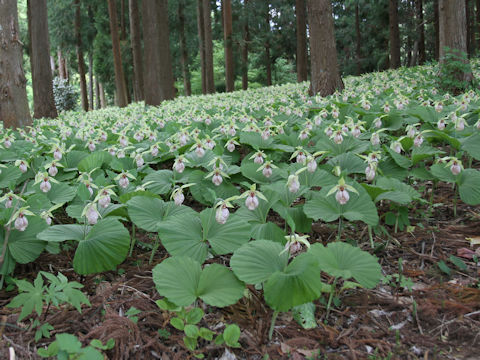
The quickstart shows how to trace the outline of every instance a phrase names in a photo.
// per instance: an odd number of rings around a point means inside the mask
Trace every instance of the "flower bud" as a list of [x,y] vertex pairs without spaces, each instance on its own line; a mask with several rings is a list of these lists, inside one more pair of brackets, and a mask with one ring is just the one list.
[[219,206],[216,211],[216,217],[215,215],[216,221],[220,224],[225,224],[229,216],[229,211],[225,204],[221,206]]
[[182,191],[179,191],[175,193],[174,197],[174,201],[176,205],[181,206],[184,201],[185,197]]

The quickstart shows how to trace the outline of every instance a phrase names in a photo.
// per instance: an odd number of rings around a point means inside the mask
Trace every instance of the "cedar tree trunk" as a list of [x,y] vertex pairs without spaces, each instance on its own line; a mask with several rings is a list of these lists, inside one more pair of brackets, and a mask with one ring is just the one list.
[[144,82],[142,52],[141,35],[139,15],[138,0],[129,0],[130,33],[132,50],[133,64],[134,84],[133,84],[135,96],[135,101],[142,101],[144,98],[143,87],[144,89],[143,80]]
[[112,42],[112,47],[114,64],[115,80],[117,103],[119,107],[126,107],[128,104],[127,91],[121,56],[117,23],[117,17],[116,0],[108,0],[108,6],[110,22],[110,30]]
[[400,66],[400,41],[399,34],[398,11],[398,0],[389,0],[389,26],[390,48],[390,66],[393,70]]
[[343,91],[344,85],[339,73],[336,46],[334,32],[334,24],[330,0],[307,0],[308,19],[310,34],[311,72],[311,91],[312,95],[319,94],[322,96],[327,96],[333,94],[336,90]]
[[225,50],[225,73],[226,91],[230,92],[234,91],[234,71],[232,41],[232,15],[231,0],[222,0],[224,20],[224,44]]
[[22,45],[20,38],[18,21],[17,0],[2,0],[0,3],[0,100],[0,119],[3,123],[4,128],[11,128],[24,127],[31,124],[31,116],[29,110],[26,89],[26,80],[23,69]]
[[184,0],[179,0],[177,13],[179,21],[179,34],[180,40],[181,60],[181,64],[183,77],[184,87],[184,92],[186,96],[191,96],[191,88],[190,73],[188,61],[188,53],[185,32],[185,18],[183,10],[184,10],[185,4]]
[[307,55],[307,47],[306,24],[306,13],[305,0],[296,0],[296,4],[295,8],[296,14],[296,34],[297,42],[296,55],[297,77],[297,81],[300,82],[307,81],[308,72],[307,63],[308,60]]
[[81,99],[82,107],[84,111],[88,111],[89,107],[88,102],[87,92],[87,88],[85,74],[85,65],[82,47],[82,41],[80,31],[81,27],[80,0],[74,0],[75,12],[75,19],[74,23],[76,43],[76,50],[78,66],[78,72],[80,77]]
[[34,105],[34,118],[55,118],[58,116],[53,94],[52,71],[50,57],[50,48],[48,32],[47,11],[47,0],[28,0],[27,2],[29,19],[28,23],[30,27],[29,29],[31,49],[30,59],[31,63]]

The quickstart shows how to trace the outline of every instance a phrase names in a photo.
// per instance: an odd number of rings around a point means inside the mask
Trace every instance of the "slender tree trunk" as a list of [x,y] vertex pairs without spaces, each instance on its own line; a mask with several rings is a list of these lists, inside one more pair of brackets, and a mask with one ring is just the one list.
[[50,47],[48,34],[47,11],[47,5],[46,0],[27,0],[29,22],[28,20],[29,29],[31,50],[30,57],[32,73],[33,94],[34,102],[34,118],[55,118],[58,116],[54,101],[52,79],[52,72],[50,58]]
[[399,34],[398,11],[398,0],[389,0],[389,12],[390,46],[390,67],[393,69],[400,67],[400,41]]
[[88,89],[89,97],[89,101],[90,109],[93,110],[94,108],[94,92],[93,73],[93,55],[91,50],[88,57],[89,63],[89,91]]
[[95,109],[99,109],[101,108],[100,97],[100,87],[97,76],[94,77],[95,87],[95,101],[96,99]]
[[[467,32],[466,15],[465,2],[463,1],[439,0],[439,15],[440,49],[440,59],[441,65],[444,61],[445,51],[446,47],[450,48],[455,54],[466,53],[467,49]],[[464,81],[469,82],[473,80],[473,74],[469,72],[457,74],[458,79]],[[468,64],[468,59],[464,61]]]
[[360,28],[360,24],[359,7],[358,0],[357,0],[355,4],[355,22],[356,44],[356,67],[357,75],[359,75],[362,73],[361,60],[362,56],[361,55],[361,46],[362,42]]
[[231,0],[222,0],[224,20],[224,30],[225,64],[225,73],[226,91],[230,92],[234,91],[234,67],[233,60],[232,37],[232,17]]
[[56,65],[54,56],[50,55],[50,64],[52,75],[52,79],[55,75],[56,69]]
[[80,77],[81,99],[82,107],[84,111],[88,111],[89,107],[87,93],[87,88],[85,74],[85,65],[83,52],[82,47],[82,40],[80,31],[81,27],[80,0],[74,0],[75,10],[75,26],[76,49],[78,68],[78,72]]
[[480,0],[476,0],[476,31],[475,31],[477,38],[477,42],[476,46],[479,50],[480,48]]
[[105,91],[102,83],[99,83],[100,97],[101,108],[105,108],[107,105],[105,93]]
[[157,35],[158,39],[158,49],[160,52],[159,62],[160,82],[162,100],[167,100],[175,98],[175,92],[173,71],[170,48],[168,14],[167,0],[159,0],[157,3],[157,19],[159,26]]
[[160,51],[158,47],[158,23],[156,17],[157,10],[156,0],[143,0],[142,4],[144,47],[144,59],[145,63],[144,76],[144,91],[145,103],[148,105],[158,105],[162,102],[160,85],[159,62]]
[[59,72],[59,76],[61,79],[65,79],[67,78],[65,70],[65,60],[62,55],[62,53],[60,49],[57,49],[57,53]]
[[435,58],[438,62],[440,58],[440,42],[439,21],[439,4],[438,0],[434,0],[434,22],[435,42]]
[[245,0],[244,3],[243,14],[244,20],[243,35],[242,58],[242,89],[247,91],[248,87],[248,70],[249,66],[248,62],[249,40],[250,42],[248,15],[248,0]]
[[126,14],[126,7],[125,0],[120,0],[120,40],[126,40],[127,35],[126,34],[126,20],[125,22]]
[[20,38],[18,19],[17,4],[17,0],[2,0],[0,3],[0,92],[0,119],[3,123],[4,128],[13,128],[24,127],[31,124],[31,117],[29,109],[26,91],[26,80],[23,67],[22,45]]
[[191,96],[191,88],[190,73],[188,59],[188,53],[185,32],[185,16],[183,11],[185,6],[184,0],[179,0],[178,5],[177,13],[179,21],[179,30],[181,58],[181,62],[183,78],[184,86],[184,92],[186,96]]
[[322,96],[327,96],[333,94],[336,90],[343,91],[344,85],[339,73],[336,47],[334,31],[334,25],[332,8],[330,0],[307,0],[308,21],[309,25],[310,35],[311,73],[311,91],[312,95],[319,94]]
[[127,91],[121,56],[120,47],[117,23],[118,25],[117,17],[116,0],[108,0],[108,6],[110,22],[110,30],[112,42],[112,47],[114,64],[115,80],[117,101],[119,107],[124,107],[128,105]]
[[213,62],[213,42],[212,37],[211,14],[211,9],[210,0],[203,0],[203,17],[205,49],[205,65],[206,87],[206,93],[214,93],[215,91],[214,77]]
[[143,72],[142,47],[141,40],[141,33],[139,15],[138,0],[129,0],[129,12],[130,28],[130,32],[132,51],[133,62],[134,84],[135,101],[142,101],[144,98],[143,87],[144,89],[143,81],[144,77]]
[[308,71],[307,64],[308,60],[307,55],[307,47],[306,24],[306,13],[305,0],[296,0],[296,4],[295,8],[296,14],[296,31],[297,45],[296,54],[297,76],[297,81],[300,82],[307,81]]
[[418,64],[422,65],[426,62],[425,39],[424,23],[423,8],[423,0],[416,0],[417,35],[418,39]]
[[269,37],[270,33],[270,1],[266,1],[265,3],[266,7],[265,19],[266,33],[266,38],[264,46],[265,50],[265,54],[266,76],[266,82],[267,86],[271,86],[272,84],[272,70],[271,66],[270,47],[270,41]]
[[205,33],[203,5],[203,0],[197,0],[197,23],[199,43],[200,60],[201,70],[202,94],[207,94],[206,80],[205,49]]

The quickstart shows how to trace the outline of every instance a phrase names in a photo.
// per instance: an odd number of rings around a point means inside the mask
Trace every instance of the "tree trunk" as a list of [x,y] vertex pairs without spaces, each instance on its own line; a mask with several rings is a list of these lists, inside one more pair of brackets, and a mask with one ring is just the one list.
[[58,116],[53,94],[52,73],[50,58],[50,47],[48,34],[47,9],[47,5],[46,0],[27,0],[29,22],[28,20],[31,49],[30,59],[31,63],[34,105],[34,118],[55,118]]
[[144,87],[145,103],[148,105],[158,105],[164,100],[174,98],[174,87],[173,74],[170,55],[168,20],[166,4],[166,0],[143,0],[143,7],[142,11],[143,15],[144,45],[145,68],[144,73]]
[[128,104],[126,83],[124,74],[123,69],[120,48],[117,23],[118,25],[117,17],[116,0],[108,0],[108,7],[110,22],[110,30],[112,42],[112,47],[114,64],[115,80],[116,92],[118,104],[119,107],[126,107]]
[[22,44],[20,40],[17,6],[17,0],[2,0],[0,3],[0,92],[0,119],[3,123],[4,128],[13,128],[24,127],[31,124],[31,117],[29,109],[26,91],[26,80],[23,67]]
[[173,71],[170,48],[168,14],[167,0],[157,1],[157,20],[159,24],[158,33],[158,49],[160,53],[159,63],[160,81],[162,100],[169,100],[175,98],[175,92]]
[[58,65],[59,70],[58,75],[61,79],[65,79],[67,78],[65,70],[65,59],[63,58],[61,50],[58,47],[57,51]]
[[179,21],[179,30],[181,58],[181,64],[183,77],[184,87],[184,92],[186,96],[191,96],[191,89],[190,72],[189,68],[187,46],[185,32],[185,18],[183,10],[184,10],[185,4],[184,0],[179,0],[177,13]]
[[[439,16],[440,50],[440,59],[441,65],[445,60],[445,46],[450,49],[458,56],[462,53],[466,53],[467,49],[467,32],[466,15],[465,2],[463,1],[439,0]],[[470,72],[466,72],[458,74],[457,78],[462,81],[471,82],[473,79],[473,74]],[[468,59],[464,61],[468,64]]]
[[207,94],[206,85],[206,76],[205,53],[205,33],[203,5],[203,0],[197,0],[197,23],[199,43],[200,60],[201,70],[202,94]]
[[344,85],[339,73],[336,47],[334,31],[334,24],[330,0],[307,0],[308,19],[310,38],[311,70],[311,86],[310,90],[313,95],[318,94],[322,96],[327,96],[333,94],[336,90],[343,91]]
[[50,67],[51,65],[52,79],[55,75],[56,69],[56,65],[54,56],[50,55]]
[[232,37],[232,17],[231,0],[222,0],[223,13],[224,17],[224,34],[225,68],[225,73],[226,91],[230,92],[234,91],[234,67],[233,60]]
[[418,50],[418,64],[422,65],[426,62],[425,39],[424,23],[423,8],[423,0],[416,0],[416,10],[417,28]]
[[361,62],[361,46],[362,42],[360,28],[360,24],[359,7],[358,0],[357,0],[355,4],[355,21],[356,43],[356,67],[357,75],[359,75],[362,73]]
[[74,0],[75,12],[75,21],[74,28],[75,26],[76,49],[77,60],[78,66],[78,72],[80,77],[81,99],[82,107],[84,111],[88,111],[89,107],[87,93],[87,88],[85,74],[85,65],[82,47],[82,40],[80,31],[81,27],[80,0]]
[[470,5],[469,7],[470,1],[468,0],[464,0],[465,2],[465,15],[466,31],[466,35],[467,42],[466,44],[467,48],[467,52],[469,59],[472,55],[471,42],[470,43],[471,35],[471,31],[472,29],[470,11]]
[[400,66],[400,41],[399,34],[398,11],[398,0],[389,0],[389,25],[390,47],[390,66],[393,70]]
[[107,105],[105,94],[105,91],[102,83],[99,83],[100,96],[100,100],[101,108],[105,108]]
[[265,36],[266,34],[266,39],[264,47],[265,47],[265,54],[266,76],[266,85],[271,87],[272,83],[272,71],[271,67],[270,50],[270,43],[269,39],[270,31],[270,2],[266,0],[266,8],[265,19],[266,31]]
[[435,58],[438,62],[440,58],[440,42],[439,21],[439,5],[438,0],[434,0],[434,22],[435,42]]
[[100,95],[100,87],[97,76],[94,77],[95,87],[95,96],[96,102],[95,107],[96,109],[100,109],[101,108]]
[[126,15],[126,7],[125,0],[120,0],[120,40],[126,40],[127,35],[126,34],[126,23],[125,19]]
[[480,0],[476,0],[476,25],[477,31],[475,31],[477,38],[478,43],[476,45],[479,50],[480,48]]
[[139,15],[138,0],[129,0],[129,9],[130,31],[131,42],[132,50],[133,64],[134,84],[133,84],[135,96],[135,101],[141,101],[144,99],[144,95],[143,88],[144,88],[143,81],[144,76],[143,73],[142,47],[141,40],[141,35]]
[[214,77],[213,62],[213,42],[212,37],[211,14],[211,9],[210,0],[203,0],[203,17],[205,49],[205,65],[206,87],[206,93],[215,93]]
[[249,34],[249,27],[248,18],[249,20],[248,11],[248,0],[245,0],[244,4],[243,13],[244,20],[243,35],[242,58],[242,89],[247,91],[248,87],[248,53],[250,37]]
[[94,108],[94,89],[93,70],[93,54],[91,50],[88,57],[89,63],[89,101],[90,109],[93,110]]
[[307,47],[306,24],[306,13],[305,0],[296,0],[296,4],[295,8],[296,14],[296,31],[297,45],[296,54],[297,76],[297,81],[300,82],[307,81],[308,72],[307,63]]

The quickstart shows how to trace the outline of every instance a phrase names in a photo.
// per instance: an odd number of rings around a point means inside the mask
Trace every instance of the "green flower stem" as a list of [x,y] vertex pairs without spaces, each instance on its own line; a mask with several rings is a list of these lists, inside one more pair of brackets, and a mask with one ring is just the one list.
[[274,311],[274,314],[273,312],[271,322],[268,335],[269,336],[269,340],[273,339],[272,338],[275,325],[275,323],[279,313],[279,311]]
[[327,305],[327,309],[326,318],[328,319],[330,311],[332,299],[333,299],[333,295],[335,291],[337,280],[337,278],[335,277],[332,285],[331,290],[328,301]]
[[338,229],[336,241],[340,241],[343,225],[343,218],[341,215],[339,218]]
[[149,261],[149,264],[151,264],[153,260],[154,255],[159,246],[159,236],[157,236],[155,240],[155,242],[152,248],[152,250]]
[[136,228],[134,223],[132,223],[132,235],[130,247],[129,256],[130,258],[132,255],[133,249],[135,245],[136,241]]
[[369,237],[370,243],[372,250],[374,247],[374,242],[373,238],[372,229],[371,225],[367,225]]

